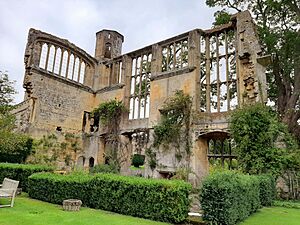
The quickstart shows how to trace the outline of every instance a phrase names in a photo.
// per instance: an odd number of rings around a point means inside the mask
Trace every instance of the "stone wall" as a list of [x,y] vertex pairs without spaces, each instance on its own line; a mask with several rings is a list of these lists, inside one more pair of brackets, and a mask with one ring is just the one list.
[[[250,13],[246,11],[232,16],[230,23],[207,30],[196,29],[123,55],[121,51],[124,39],[122,35],[115,31],[103,30],[96,34],[95,58],[68,41],[43,32],[32,29],[29,31],[28,42],[25,53],[25,66],[24,87],[26,91],[25,102],[20,104],[14,112],[18,119],[19,130],[26,132],[37,138],[53,132],[69,132],[82,136],[82,143],[83,153],[77,156],[78,165],[86,167],[92,164],[104,163],[105,141],[106,130],[99,126],[91,116],[90,112],[101,103],[114,99],[122,100],[129,111],[123,114],[120,126],[121,132],[121,140],[129,146],[126,155],[126,162],[121,170],[127,175],[131,156],[135,151],[133,140],[136,134],[146,131],[149,135],[148,142],[143,148],[142,154],[146,154],[144,150],[152,144],[152,127],[157,124],[161,116],[160,110],[166,99],[174,94],[176,90],[181,90],[192,97],[193,120],[191,126],[192,154],[189,162],[193,172],[192,179],[195,185],[209,171],[209,159],[220,159],[224,165],[225,155],[231,161],[234,157],[222,151],[216,150],[219,141],[228,143],[228,120],[229,112],[239,106],[250,103],[266,101],[266,87],[265,68],[268,57],[262,56],[255,28]],[[165,165],[152,171],[146,161],[145,176],[163,177],[161,172],[174,174],[179,166],[188,162],[176,162],[174,152],[171,148],[168,152],[162,151],[158,153],[158,164]],[[214,142],[213,155],[210,141]]]

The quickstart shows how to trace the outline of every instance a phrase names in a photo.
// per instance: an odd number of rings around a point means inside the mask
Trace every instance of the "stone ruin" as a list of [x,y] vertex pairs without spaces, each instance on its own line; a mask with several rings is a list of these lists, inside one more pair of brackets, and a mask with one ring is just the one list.
[[[189,162],[192,172],[191,181],[195,184],[208,172],[210,161],[217,160],[222,164],[230,165],[235,156],[231,151],[231,143],[228,131],[228,113],[243,104],[267,101],[265,72],[268,60],[268,56],[262,56],[262,51],[258,39],[255,25],[249,12],[245,11],[232,16],[229,23],[207,30],[196,29],[122,55],[122,44],[125,38],[115,30],[103,30],[96,33],[95,55],[92,56],[70,42],[38,30],[30,29],[24,58],[25,64],[25,73],[23,85],[25,92],[24,99],[13,112],[17,119],[17,129],[38,138],[51,133],[58,135],[68,132],[79,135],[82,151],[75,155],[77,167],[89,167],[105,163],[104,153],[109,146],[106,139],[106,134],[98,118],[92,118],[91,111],[101,103],[114,99],[121,100],[129,110],[122,117],[120,128],[120,137],[128,146],[120,173],[130,174],[131,156],[136,153],[145,154],[145,150],[152,142],[153,126],[157,124],[161,115],[160,109],[168,97],[173,96],[176,90],[181,90],[192,97],[192,110],[198,114],[191,124],[192,155]],[[179,166],[188,162],[178,162],[172,150],[160,152],[157,156],[157,166],[153,171],[147,164],[147,155],[143,175],[159,178],[174,174]],[[137,88],[144,84],[146,89]]]

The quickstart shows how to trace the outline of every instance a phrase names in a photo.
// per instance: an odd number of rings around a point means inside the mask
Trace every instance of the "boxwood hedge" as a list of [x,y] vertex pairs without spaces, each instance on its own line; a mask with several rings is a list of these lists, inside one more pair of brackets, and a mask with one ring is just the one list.
[[23,191],[27,191],[28,183],[28,177],[34,173],[42,172],[47,171],[52,171],[55,169],[54,168],[46,166],[40,165],[20,164],[4,163],[0,163],[0,183],[2,182],[5,177],[19,181],[19,187],[21,187]]
[[82,200],[83,204],[90,207],[100,209],[111,211],[123,214],[174,223],[178,223],[184,220],[187,216],[189,209],[190,201],[188,197],[191,190],[191,185],[182,181],[175,181],[152,179],[148,179],[137,177],[130,177],[112,174],[83,175],[64,175],[45,173],[30,175],[29,182],[29,195],[30,197],[57,204],[61,204],[64,199],[73,198]]
[[200,193],[200,200],[202,208],[204,212],[204,219],[212,222],[218,224],[230,225],[235,224],[245,219],[263,205],[265,206],[273,204],[275,185],[273,178],[266,176],[253,176],[240,174],[232,171],[224,171],[222,172],[218,172],[211,174],[203,180],[203,181]]

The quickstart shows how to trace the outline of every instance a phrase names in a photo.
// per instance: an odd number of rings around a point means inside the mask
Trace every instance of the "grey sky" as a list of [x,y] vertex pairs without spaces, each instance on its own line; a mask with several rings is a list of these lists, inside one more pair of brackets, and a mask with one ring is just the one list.
[[24,91],[22,87],[24,68],[23,57],[27,39],[28,30],[32,27],[52,34],[67,39],[79,47],[85,50],[93,56],[95,45],[95,33],[100,30],[105,29],[112,29],[117,31],[124,35],[125,39],[123,46],[123,53],[129,52],[176,35],[192,29],[199,28],[205,29],[210,28],[213,20],[213,14],[215,9],[208,8],[205,4],[205,0],[92,0],[4,0],[0,0],[0,71],[8,71],[11,80],[17,80],[16,87],[19,93],[14,100],[17,103],[23,100]]

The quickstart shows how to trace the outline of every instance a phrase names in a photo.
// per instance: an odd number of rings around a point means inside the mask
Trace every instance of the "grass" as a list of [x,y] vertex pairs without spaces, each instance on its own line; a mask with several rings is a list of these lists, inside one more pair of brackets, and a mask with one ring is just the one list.
[[[42,225],[40,224],[48,225],[55,225],[59,224],[64,225],[84,225],[88,224],[99,225],[142,225],[167,225],[167,223],[157,222],[118,214],[100,210],[98,210],[82,207],[79,212],[71,212],[63,211],[61,206],[48,203],[37,200],[31,199],[24,195],[20,196],[22,197],[17,197],[13,208],[0,208],[0,225]],[[0,204],[2,204],[7,200],[1,199]]]
[[260,210],[256,213],[252,215],[243,222],[238,225],[299,225],[300,223],[300,209],[293,208],[279,207],[265,207]]

